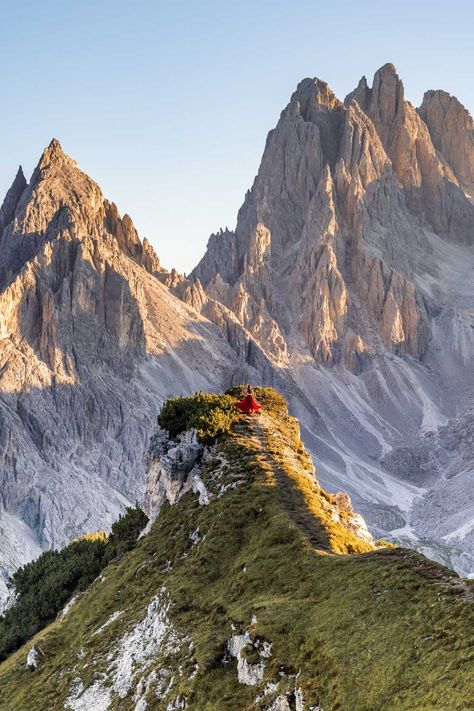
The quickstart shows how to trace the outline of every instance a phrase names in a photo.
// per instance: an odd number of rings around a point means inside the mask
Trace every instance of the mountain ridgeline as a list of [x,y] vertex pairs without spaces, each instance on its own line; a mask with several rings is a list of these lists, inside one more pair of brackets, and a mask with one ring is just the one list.
[[[149,453],[147,506],[151,521],[132,550],[112,560],[85,592],[76,596],[55,621],[0,666],[0,707],[6,711],[49,710],[93,711],[157,709],[296,711],[454,709],[469,709],[473,694],[473,583],[464,582],[452,572],[414,552],[374,541],[346,494],[330,494],[320,487],[311,459],[300,439],[298,421],[289,416],[285,400],[273,390],[257,388],[255,394],[264,407],[257,417],[238,415],[223,428],[219,414],[228,412],[229,400],[242,395],[244,388],[233,388],[224,396],[200,394],[167,404],[164,417],[174,428],[174,439],[159,428],[153,437]],[[200,437],[184,427],[197,416],[206,429]]]

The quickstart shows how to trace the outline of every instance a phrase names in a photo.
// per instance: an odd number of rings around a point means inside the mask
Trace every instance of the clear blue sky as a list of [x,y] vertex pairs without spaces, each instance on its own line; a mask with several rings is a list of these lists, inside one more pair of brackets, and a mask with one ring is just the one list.
[[234,227],[238,208],[257,171],[268,129],[272,128],[300,78],[314,75],[326,80],[341,99],[365,73],[371,82],[374,71],[387,61],[394,63],[404,81],[406,96],[418,106],[425,89],[442,88],[457,96],[472,112],[474,108],[474,8],[469,0],[408,0],[344,2],[250,0],[25,0],[18,4],[0,2],[2,88],[0,146],[0,192],[5,193],[20,162],[29,178],[43,148],[53,136],[59,138],[65,150],[100,184],[106,196],[131,215],[141,235],[151,239],[163,264],[189,272],[203,253],[209,234],[222,226]]

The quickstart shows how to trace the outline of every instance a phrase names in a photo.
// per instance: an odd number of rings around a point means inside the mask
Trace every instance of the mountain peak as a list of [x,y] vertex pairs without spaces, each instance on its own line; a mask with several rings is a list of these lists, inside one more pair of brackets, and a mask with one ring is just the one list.
[[386,63],[381,67],[379,68],[375,74],[375,75],[379,74],[379,75],[396,77],[398,80],[398,73],[396,68],[394,64],[392,63]]
[[384,125],[388,125],[393,121],[399,110],[403,109],[404,99],[404,89],[403,84],[393,64],[387,63],[377,70],[374,76],[370,97],[369,115],[376,118]]
[[353,99],[359,104],[362,109],[365,109],[370,93],[370,89],[368,85],[367,80],[365,75],[363,75],[360,80],[356,88],[345,97],[344,103],[348,106]]
[[316,77],[312,78],[306,78],[299,82],[296,89],[291,98],[291,103],[296,101],[300,104],[302,116],[307,120],[310,120],[309,115],[315,110],[327,109],[331,110],[340,107],[341,103],[329,86],[326,82]]
[[72,165],[74,162],[64,151],[58,139],[53,138],[49,144],[44,150],[38,164],[37,169],[43,169],[50,165],[59,164],[63,163],[65,161],[69,161]]
[[57,233],[57,220],[60,210],[67,210],[68,214],[67,222],[75,225],[74,231],[77,236],[92,235],[100,236],[103,230],[102,205],[104,201],[100,187],[86,174],[82,171],[77,163],[65,153],[59,141],[55,137],[43,151],[31,178],[28,188],[28,197],[21,210],[17,213],[20,229],[25,233],[45,236],[51,226],[53,234]]
[[11,185],[6,195],[0,209],[0,233],[12,220],[18,203],[21,196],[27,185],[21,164]]
[[474,122],[469,112],[456,97],[443,90],[430,90],[424,93],[423,102],[417,111],[428,127],[434,146],[448,162],[468,195],[474,196]]
[[[150,243],[144,248],[129,215],[121,216],[116,205],[105,199],[98,184],[84,172],[76,162],[64,152],[59,139],[53,138],[44,150],[34,171],[28,186],[20,166],[15,180],[6,196],[0,212],[0,234],[15,218],[15,231],[3,236],[0,246],[0,280],[6,274],[14,273],[23,266],[45,240],[64,236],[82,240],[90,238],[102,244],[108,235],[115,240],[122,252],[153,274],[163,272],[158,259]],[[18,241],[17,234],[27,235],[26,239]]]
[[404,97],[404,91],[403,84],[397,72],[395,65],[391,63],[386,63],[374,73],[372,88],[369,87],[366,77],[362,76],[356,88],[346,96],[344,104],[349,105],[352,100],[356,101],[364,111],[375,111],[377,114],[380,108],[385,119],[388,119],[388,115],[397,110]]
[[46,150],[48,150],[57,154],[64,154],[61,144],[59,140],[55,138],[53,138],[49,144]]
[[403,84],[398,74],[395,66],[391,63],[387,63],[377,70],[374,75],[372,88],[372,92],[376,93],[381,90],[385,90],[387,92],[396,93],[397,90],[401,90],[402,96],[403,98]]

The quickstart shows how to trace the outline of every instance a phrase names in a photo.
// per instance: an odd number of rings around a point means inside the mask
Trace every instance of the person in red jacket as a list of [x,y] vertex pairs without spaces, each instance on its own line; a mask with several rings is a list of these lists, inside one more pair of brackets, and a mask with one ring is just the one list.
[[236,403],[236,407],[244,414],[249,414],[257,412],[261,409],[261,404],[259,404],[253,396],[253,392],[250,383],[247,386],[247,394],[244,399]]

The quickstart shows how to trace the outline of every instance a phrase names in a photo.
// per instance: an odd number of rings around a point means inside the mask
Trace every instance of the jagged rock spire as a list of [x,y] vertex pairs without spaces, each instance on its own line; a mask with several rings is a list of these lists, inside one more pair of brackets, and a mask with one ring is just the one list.
[[361,78],[355,90],[354,90],[346,96],[344,103],[348,106],[352,100],[358,101],[357,102],[363,110],[364,110],[368,102],[368,98],[370,95],[370,90],[368,86],[366,78],[364,74]]
[[27,185],[27,182],[20,164],[16,175],[11,186],[7,192],[0,210],[0,235],[3,230],[12,220],[17,206],[21,196]]
[[65,153],[58,139],[53,138],[47,147],[43,151],[31,179],[32,187],[44,177],[45,172],[51,171],[60,170],[62,166],[67,166],[71,169],[76,169],[80,173],[82,172],[74,160]]
[[43,155],[47,154],[52,158],[62,158],[66,155],[63,150],[61,144],[59,140],[55,138],[53,138],[44,152]]
[[423,104],[417,112],[410,102],[405,100],[403,84],[394,65],[388,62],[375,73],[372,88],[367,87],[364,77],[359,83],[358,87],[346,97],[346,106],[354,99],[373,123],[404,191],[411,212],[416,216],[419,223],[429,223],[435,233],[454,242],[474,243],[474,208],[465,198],[474,196],[474,130],[471,117],[458,101],[444,92],[427,92]]
[[360,79],[356,88],[346,96],[344,104],[349,105],[352,100],[357,101],[361,108],[379,121],[383,125],[390,124],[394,119],[404,100],[404,88],[395,66],[391,63],[387,63],[375,72],[371,89],[368,85],[365,75]]
[[404,99],[404,89],[403,84],[397,73],[395,66],[388,62],[375,73],[370,96],[370,104],[368,108],[370,115],[376,117],[382,125],[387,126],[393,122],[402,106]]

